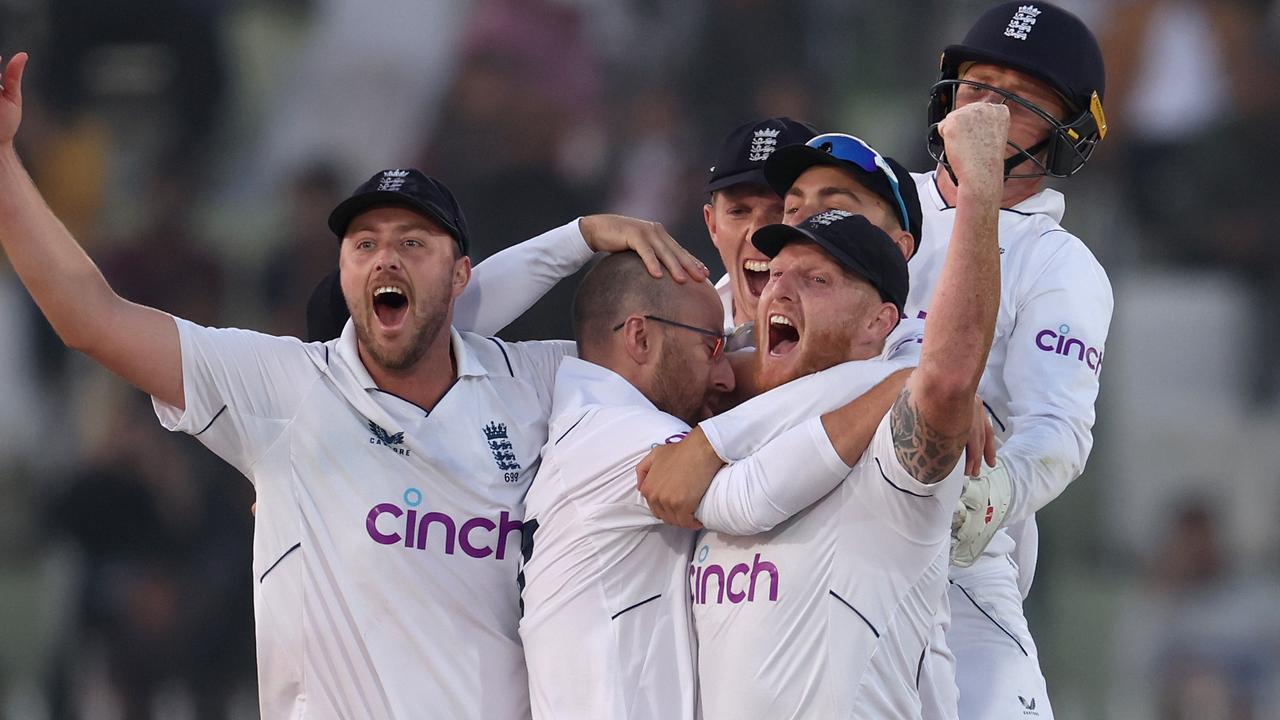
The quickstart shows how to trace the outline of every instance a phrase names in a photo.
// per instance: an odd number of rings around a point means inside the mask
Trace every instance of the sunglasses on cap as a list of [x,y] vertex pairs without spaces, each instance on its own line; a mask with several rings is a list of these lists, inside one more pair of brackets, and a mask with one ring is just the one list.
[[[710,330],[686,324],[649,314],[640,316],[647,320],[674,327],[692,331],[715,341],[711,356],[713,361],[718,359],[723,354],[727,339],[724,333]],[[612,328],[614,333],[625,326],[625,320]]]
[[841,133],[825,133],[814,137],[806,143],[807,146],[827,153],[838,159],[851,163],[868,173],[882,172],[887,181],[897,203],[897,211],[905,231],[913,234],[917,231],[910,227],[909,215],[899,188],[899,181],[894,171],[879,153],[857,137]]

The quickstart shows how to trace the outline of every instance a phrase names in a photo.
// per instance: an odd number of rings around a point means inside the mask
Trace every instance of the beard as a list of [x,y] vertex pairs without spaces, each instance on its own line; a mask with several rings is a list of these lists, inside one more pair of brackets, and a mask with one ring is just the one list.
[[654,405],[660,410],[681,420],[692,426],[701,420],[707,400],[706,383],[695,385],[692,364],[685,352],[665,352],[660,357],[654,373],[653,398]]
[[373,362],[383,369],[394,372],[404,372],[414,367],[422,358],[444,328],[449,313],[450,287],[446,284],[440,284],[430,297],[420,298],[417,304],[409,309],[407,320],[409,332],[398,345],[383,342],[376,337],[371,328],[375,320],[372,304],[367,304],[362,312],[351,312],[358,342]]
[[756,353],[757,363],[757,381],[760,393],[766,392],[793,380],[834,366],[847,361],[866,358],[856,357],[854,334],[849,324],[834,324],[829,327],[807,327],[802,342],[793,352],[799,356],[784,362],[778,362],[768,356],[767,340],[758,344]]

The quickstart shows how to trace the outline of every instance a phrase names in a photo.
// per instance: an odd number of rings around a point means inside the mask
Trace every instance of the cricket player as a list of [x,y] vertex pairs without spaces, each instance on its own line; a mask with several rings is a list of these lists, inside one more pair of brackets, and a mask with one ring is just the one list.
[[[652,277],[633,254],[607,256],[586,275],[574,301],[574,321],[579,357],[564,359],[557,374],[549,443],[543,448],[542,464],[528,496],[524,564],[520,575],[524,613],[520,627],[528,664],[534,718],[694,718],[697,706],[686,575],[695,532],[665,524],[653,515],[637,488],[637,465],[655,445],[676,442],[707,414],[716,396],[733,390],[734,377],[723,352],[722,307],[712,286]],[[762,532],[825,494],[849,471],[839,456],[861,454],[893,397],[876,385],[903,365],[882,360],[843,364],[810,379],[846,390],[854,402],[840,412],[864,419],[843,421],[837,439],[830,440],[817,418],[784,434],[717,474],[703,501],[707,526],[743,534]],[[879,412],[858,405],[865,391]],[[814,458],[816,462],[796,464],[795,457]]]
[[[1046,686],[1021,605],[1034,575],[1038,537],[1034,515],[1082,472],[1092,445],[1094,407],[1113,305],[1112,290],[1104,270],[1081,240],[1062,228],[1063,195],[1042,185],[1045,176],[1066,177],[1081,169],[1105,133],[1103,58],[1094,36],[1078,18],[1047,2],[1004,2],[979,17],[960,44],[946,47],[941,59],[941,79],[931,91],[930,128],[956,109],[979,103],[1001,103],[1010,109],[1010,130],[999,222],[1001,303],[994,344],[978,391],[986,402],[1000,442],[996,465],[966,483],[963,505],[957,513],[950,589],[952,618],[944,640],[954,654],[960,719],[1053,717]],[[964,190],[954,180],[951,141],[931,131],[931,148],[940,163],[935,171],[915,176],[924,215],[924,232],[932,239],[913,260],[906,314],[932,322],[941,308],[940,283],[951,228],[958,220],[957,200]]]
[[777,148],[806,142],[817,133],[811,125],[785,117],[774,117],[744,123],[731,131],[719,148],[705,188],[709,198],[703,207],[704,223],[727,272],[715,285],[723,305],[726,333],[754,320],[758,299],[768,278],[768,259],[751,245],[750,238],[759,227],[780,222],[783,209],[781,199],[765,181],[762,171],[763,164]]
[[[888,234],[909,262],[920,245],[921,212],[915,186],[907,170],[894,160],[883,156],[857,137],[840,133],[825,133],[802,143],[776,148],[736,175],[740,183],[760,183],[770,188],[783,210],[773,221],[794,225],[825,209],[839,209],[863,215]],[[655,513],[665,521],[685,527],[697,527],[693,514],[707,486],[707,476],[689,472],[691,465],[671,467],[643,491]],[[966,454],[966,473],[977,474],[983,461],[994,463],[995,446],[992,428],[980,401],[975,401],[975,423]],[[904,318],[886,341],[883,359],[916,364],[924,321]],[[754,368],[738,362],[735,368],[739,387],[753,386]],[[720,153],[722,159],[717,168],[733,157],[740,142],[737,131],[730,135]],[[736,264],[719,286],[723,298],[725,287],[750,287],[750,281],[740,281]],[[738,324],[733,337],[746,338],[741,345],[754,345],[753,320]],[[707,446],[695,432],[693,445]],[[739,391],[736,400],[751,394]],[[953,689],[947,693],[954,705]]]
[[[995,232],[1008,112],[991,107],[955,113],[941,127],[959,159],[954,165],[962,179],[959,216],[939,290],[945,300],[926,331],[920,362],[865,454],[842,458],[852,472],[834,491],[769,532],[743,539],[710,532],[700,537],[689,575],[699,647],[699,680],[705,718],[919,717],[922,712],[917,683],[939,608],[944,605],[951,515],[961,490],[962,471],[957,462],[969,436],[974,391],[986,359],[998,304],[998,255]],[[770,280],[760,301],[758,362],[767,386],[778,384],[841,360],[876,357],[906,298],[906,260],[893,240],[862,216],[829,209],[796,226],[773,225],[756,233],[752,242],[772,257]],[[646,479],[665,473],[663,462],[685,452],[686,442],[656,449]],[[715,446],[720,417],[702,423],[697,430]],[[791,392],[786,384],[738,408]],[[794,404],[808,404],[813,398],[795,394]],[[742,455],[720,447],[727,460]],[[841,391],[827,383],[828,396]]]
[[[62,340],[151,395],[164,426],[191,434],[249,478],[258,493],[253,568],[261,714],[265,717],[318,718],[524,718],[529,712],[524,663],[517,631],[519,611],[515,582],[525,493],[544,443],[555,368],[570,346],[566,343],[506,343],[451,328],[453,308],[471,276],[465,219],[447,187],[415,170],[388,170],[375,175],[332,212],[328,223],[340,240],[340,279],[351,317],[338,340],[313,344],[241,330],[205,328],[120,298],[43,201],[12,147],[21,119],[21,80],[28,56],[19,53],[4,66],[0,91],[0,243],[18,275]],[[568,229],[580,245],[593,223],[585,218]]]

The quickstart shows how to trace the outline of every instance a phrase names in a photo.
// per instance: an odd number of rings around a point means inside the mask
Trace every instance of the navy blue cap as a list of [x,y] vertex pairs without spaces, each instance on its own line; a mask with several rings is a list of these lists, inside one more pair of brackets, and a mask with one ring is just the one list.
[[847,172],[860,184],[887,202],[902,227],[911,233],[914,242],[913,254],[918,250],[922,234],[922,211],[915,182],[909,171],[893,158],[882,156],[885,163],[893,170],[906,212],[904,218],[888,176],[880,169],[870,172],[854,163],[835,156],[829,149],[799,144],[780,148],[765,164],[764,174],[771,187],[780,195],[784,196],[798,177],[813,166],[832,166]]
[[787,145],[806,142],[817,134],[810,124],[785,117],[774,117],[745,123],[733,130],[721,145],[717,153],[715,165],[710,168],[710,175],[705,190],[711,192],[745,182],[768,187],[763,172],[764,163],[776,149]]
[[909,292],[909,277],[907,263],[900,249],[886,233],[863,216],[846,211],[832,209],[816,214],[797,226],[778,224],[761,227],[752,237],[753,245],[771,259],[788,243],[798,240],[813,242],[820,246],[845,268],[863,278],[879,291],[884,300],[895,305],[901,315]]
[[469,244],[465,218],[452,192],[441,182],[415,169],[387,169],[379,172],[357,188],[352,195],[337,206],[329,216],[328,225],[339,239],[343,238],[350,223],[357,215],[373,207],[383,205],[396,205],[405,206],[435,221],[456,240],[463,255],[468,254]]

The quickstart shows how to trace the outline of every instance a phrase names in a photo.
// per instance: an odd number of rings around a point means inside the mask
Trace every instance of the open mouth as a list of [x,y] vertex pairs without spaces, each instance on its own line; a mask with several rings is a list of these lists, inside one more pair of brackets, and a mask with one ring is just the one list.
[[768,354],[774,357],[781,357],[791,352],[798,345],[799,337],[799,332],[790,319],[778,314],[773,314],[769,316],[768,329]]
[[769,276],[769,267],[767,261],[751,259],[743,262],[742,269],[747,288],[754,297],[760,297],[767,283]]
[[384,285],[374,289],[372,299],[374,312],[383,327],[390,329],[400,327],[408,313],[408,301],[406,293],[399,287],[392,285]]

